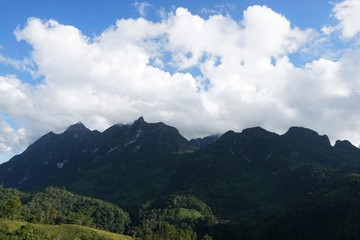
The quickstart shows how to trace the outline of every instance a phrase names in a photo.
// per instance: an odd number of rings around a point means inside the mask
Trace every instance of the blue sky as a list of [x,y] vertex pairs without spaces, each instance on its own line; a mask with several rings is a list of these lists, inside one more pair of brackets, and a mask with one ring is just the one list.
[[[54,19],[64,24],[74,25],[87,35],[98,34],[121,18],[138,18],[140,15],[134,0],[107,0],[103,2],[96,0],[82,1],[35,0],[31,1],[13,0],[4,0],[1,4],[0,14],[1,38],[1,44],[11,56],[21,56],[30,48],[27,44],[17,42],[13,33],[14,29],[25,25],[29,17],[36,17],[42,19]],[[229,14],[235,19],[241,20],[243,10],[252,5],[265,5],[271,8],[275,11],[284,15],[291,20],[292,24],[302,28],[316,28],[320,29],[322,25],[327,24],[331,21],[330,16],[332,5],[329,1],[313,1],[309,0],[299,1],[267,0],[251,0],[229,1],[209,0],[205,1],[167,0],[160,1],[148,1],[152,6],[146,10],[148,18],[154,21],[159,21],[157,11],[162,8],[168,10],[172,8],[183,7],[187,8],[195,14],[207,15],[201,10],[206,9],[218,11]]]
[[[153,21],[158,21],[160,20],[158,11],[163,8],[166,12],[178,7],[184,7],[188,9],[193,13],[206,17],[212,13],[204,11],[206,9],[224,14],[229,14],[236,20],[241,20],[243,11],[249,6],[254,5],[265,5],[277,12],[284,15],[291,20],[292,24],[301,28],[315,28],[320,30],[323,25],[331,23],[333,19],[329,18],[333,4],[328,1],[319,1],[315,3],[310,0],[286,2],[279,0],[264,0],[220,1],[216,0],[204,1],[190,1],[178,0],[170,1],[166,0],[158,1],[150,1],[146,2],[129,0],[108,0],[104,3],[94,0],[87,1],[85,5],[83,1],[61,1],[51,0],[47,1],[41,0],[28,1],[14,0],[7,0],[2,2],[0,13],[0,32],[2,49],[1,53],[8,57],[19,59],[26,57],[31,50],[31,46],[25,42],[21,41],[17,41],[13,33],[16,28],[24,26],[30,17],[35,17],[46,20],[51,18],[61,23],[75,26],[87,36],[93,36],[99,34],[111,25],[115,23],[117,19],[135,18],[142,17],[136,4],[146,3],[150,3],[146,8],[144,17]],[[20,75],[25,79],[30,78],[23,72],[19,72],[10,67],[5,70],[3,65],[0,70],[4,74],[15,74]],[[34,79],[30,82],[38,83]]]
[[177,128],[188,138],[204,136],[229,130],[240,131],[246,127],[259,126],[281,134],[294,125],[305,126],[328,135],[333,143],[338,139],[349,139],[357,146],[360,142],[360,109],[356,106],[360,96],[359,56],[360,32],[360,0],[316,1],[249,0],[231,1],[210,0],[206,1],[167,0],[157,1],[109,0],[105,1],[5,0],[0,5],[0,162],[7,160],[48,131],[61,132],[70,124],[80,121],[90,128],[103,130],[115,123],[128,123],[143,115],[148,122],[162,121]]

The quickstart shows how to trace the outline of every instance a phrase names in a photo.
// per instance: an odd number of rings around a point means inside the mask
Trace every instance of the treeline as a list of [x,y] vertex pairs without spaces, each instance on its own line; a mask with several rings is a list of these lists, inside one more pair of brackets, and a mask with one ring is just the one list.
[[[63,188],[49,187],[42,192],[38,192],[32,194],[21,192],[15,189],[4,188],[0,186],[0,219],[23,221],[30,223],[51,224],[49,225],[72,224],[86,226],[111,232],[126,234],[144,240],[210,240],[214,239],[208,233],[210,228],[219,222],[208,205],[196,197],[189,195],[173,195],[161,201],[154,203],[147,202],[132,216],[133,220],[131,223],[129,214],[120,208],[114,205],[103,201],[88,197],[79,196],[67,191]],[[0,229],[0,239],[28,239],[21,237],[27,234],[33,237],[30,239],[49,239],[47,234],[31,227],[29,224],[14,232],[9,232],[8,229]],[[101,239],[97,236],[91,235],[83,235],[81,240],[90,239]]]
[[195,240],[210,240],[214,239],[209,234],[210,228],[218,223],[219,221],[215,216],[209,206],[199,199],[191,195],[172,195],[165,200],[155,203],[145,203],[139,210],[132,225],[129,229],[129,235],[146,240]]
[[[339,180],[338,186],[333,186],[333,190],[309,193],[306,197],[301,198],[282,211],[276,211],[269,215],[259,214],[257,218],[248,218],[249,221],[238,222],[221,220],[217,218],[210,207],[200,199],[192,195],[172,195],[155,202],[147,202],[131,215],[131,221],[128,213],[115,205],[96,199],[75,195],[61,188],[49,187],[42,192],[30,194],[21,192],[15,189],[0,188],[0,219],[12,220],[52,225],[71,224],[86,226],[111,232],[122,233],[143,240],[216,240],[242,239],[246,240],[261,239],[266,240],[297,239],[359,239],[360,235],[360,203],[359,199],[360,191],[360,175],[351,174]],[[15,231],[4,228],[0,225],[0,239],[11,240],[25,239],[40,240],[53,239],[49,233],[34,228],[30,225],[25,225]],[[95,234],[82,234],[77,240],[99,240],[103,238]]]
[[[39,192],[32,194],[25,193],[14,189],[0,187],[0,218],[4,219],[25,221],[31,223],[37,223],[54,225],[67,224],[74,224],[96,228],[112,232],[122,233],[139,239],[148,240],[199,240],[226,239],[231,236],[229,239],[237,239],[238,234],[232,234],[237,227],[231,228],[225,226],[214,214],[211,208],[205,203],[197,197],[190,195],[173,195],[156,202],[146,202],[137,212],[132,214],[132,222],[127,212],[109,203],[92,198],[79,196],[71,193],[62,188],[48,187],[43,192]],[[48,239],[46,234],[29,226],[25,226],[20,229],[11,233],[5,229],[0,229],[0,239],[20,239],[27,234],[35,239]],[[80,240],[87,239],[92,240],[101,238],[94,236],[84,235]]]
[[16,190],[0,187],[0,218],[12,220],[22,220],[30,223],[53,224],[75,224],[117,233],[123,233],[126,227],[130,222],[130,217],[124,210],[112,204],[99,200],[87,197],[78,196],[69,192],[64,189],[52,187],[48,187],[42,192],[31,194],[24,193]]

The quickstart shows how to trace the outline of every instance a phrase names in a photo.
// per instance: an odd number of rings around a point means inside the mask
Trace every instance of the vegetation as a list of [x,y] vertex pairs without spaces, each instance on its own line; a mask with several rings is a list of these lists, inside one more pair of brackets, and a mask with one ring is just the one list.
[[91,228],[81,226],[77,225],[70,225],[66,224],[58,225],[30,224],[32,223],[21,222],[12,220],[0,220],[0,239],[7,240],[71,240],[69,239],[78,240],[130,240],[133,238],[126,236],[122,235],[103,231]]
[[210,207],[198,198],[190,195],[172,195],[166,200],[154,204],[148,203],[145,204],[140,208],[133,225],[129,232],[133,236],[143,239],[163,239],[186,240],[191,240],[202,239],[199,237],[207,235],[207,239],[210,237],[207,232],[210,228],[218,222],[218,219],[214,216]]
[[1,187],[0,190],[2,200],[0,203],[0,218],[11,220],[15,219],[22,220],[33,223],[52,224],[74,224],[91,227],[108,231],[119,233],[123,233],[126,227],[130,222],[130,218],[126,212],[112,204],[92,198],[78,196],[63,189],[51,187],[46,188],[44,192],[40,192],[33,194],[25,194],[15,190],[7,189]]
[[[247,129],[240,133],[230,131],[215,139],[203,141],[199,138],[194,146],[181,136],[177,130],[161,123],[149,124],[140,119],[131,125],[116,125],[103,132],[90,131],[83,126],[72,127],[62,134],[49,133],[31,146],[22,154],[0,166],[0,180],[6,186],[17,187],[26,193],[10,188],[0,188],[0,218],[9,222],[23,221],[30,223],[11,228],[9,223],[0,233],[11,239],[26,238],[25,234],[40,235],[43,240],[50,235],[55,236],[45,225],[61,229],[75,224],[127,235],[144,240],[172,239],[179,240],[224,240],[241,239],[245,240],[320,239],[360,239],[360,150],[346,141],[339,141],[332,147],[328,138],[308,129],[292,127],[285,135],[278,135],[259,128]],[[100,235],[91,234],[75,237],[86,239],[97,239]],[[38,191],[48,185],[42,193]],[[82,197],[76,194],[93,197]]]

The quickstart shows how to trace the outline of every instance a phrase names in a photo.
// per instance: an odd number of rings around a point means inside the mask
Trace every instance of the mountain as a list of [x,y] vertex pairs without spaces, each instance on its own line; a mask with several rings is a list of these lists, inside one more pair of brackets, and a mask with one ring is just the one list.
[[179,134],[178,130],[162,123],[146,123],[142,117],[129,125],[114,125],[102,133],[95,131],[90,131],[81,123],[74,124],[61,134],[56,134],[52,132],[45,135],[31,145],[21,154],[16,156],[9,161],[1,165],[0,170],[0,182],[7,186],[16,187],[23,190],[39,189],[43,188],[48,180],[69,173],[76,173],[93,166],[100,162],[106,161],[111,155],[121,155],[123,159],[130,155],[149,154],[153,155],[167,153],[177,153],[189,151],[193,151],[193,147],[189,144],[187,140]]
[[191,139],[189,142],[195,147],[198,148],[203,148],[212,143],[217,141],[220,137],[220,135],[213,135],[209,136],[202,138]]
[[[216,217],[206,211],[210,220],[200,226],[195,224],[198,233],[209,233],[216,239],[356,239],[360,234],[356,229],[360,229],[360,224],[354,219],[360,219],[360,211],[353,211],[360,206],[360,150],[347,141],[338,140],[333,147],[327,136],[302,127],[291,127],[283,136],[258,127],[245,129],[241,132],[228,131],[220,136],[212,136],[201,139],[187,140],[175,128],[162,123],[147,123],[142,117],[131,124],[113,126],[103,132],[91,131],[80,123],[71,126],[61,134],[48,133],[30,146],[21,154],[0,166],[0,182],[6,187],[14,187],[28,191],[39,190],[47,186],[62,186],[76,193],[109,201],[125,209],[135,218],[134,222],[148,224],[149,220],[144,220],[144,216],[153,217],[159,215],[161,219],[174,219],[174,215],[168,216],[169,212],[186,212],[186,216],[206,216],[198,208],[200,202],[206,203]],[[175,208],[169,207],[171,196],[180,196],[182,204]],[[149,208],[148,215],[144,214],[144,204]],[[345,224],[338,224],[339,220]]]
[[93,146],[100,133],[97,131],[89,131],[81,122],[69,127],[63,134],[56,134],[52,132],[48,133],[32,144],[21,154],[14,157],[9,161],[1,165],[0,176],[1,174],[1,181],[7,186],[15,186],[21,189],[28,189],[35,185],[40,185],[47,179],[65,172],[71,172],[76,171],[81,167],[86,166],[96,158],[95,153],[87,150]]
[[290,140],[309,145],[313,145],[323,147],[331,147],[330,141],[328,137],[325,135],[320,136],[318,133],[312,130],[301,127],[292,127],[283,135]]

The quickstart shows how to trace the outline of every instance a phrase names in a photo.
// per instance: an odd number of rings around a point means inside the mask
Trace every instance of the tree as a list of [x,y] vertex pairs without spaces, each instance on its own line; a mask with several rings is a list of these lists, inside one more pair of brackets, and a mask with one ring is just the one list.
[[56,221],[56,220],[58,217],[58,212],[55,208],[51,207],[49,211],[49,219],[51,223],[57,222]]
[[202,240],[213,240],[213,238],[209,235],[207,234],[203,236]]
[[8,219],[12,219],[17,218],[22,207],[22,205],[20,200],[18,197],[14,197],[6,202],[6,203],[0,206],[0,217],[2,217]]

